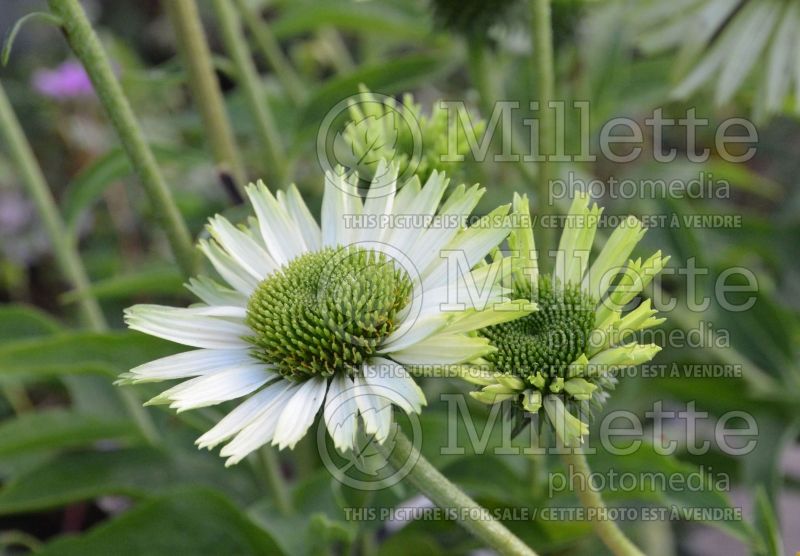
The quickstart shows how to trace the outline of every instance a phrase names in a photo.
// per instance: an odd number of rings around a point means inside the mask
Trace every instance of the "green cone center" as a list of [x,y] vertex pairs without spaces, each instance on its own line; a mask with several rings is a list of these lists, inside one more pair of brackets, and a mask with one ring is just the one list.
[[594,326],[596,301],[582,292],[579,285],[568,284],[563,287],[555,288],[549,276],[539,277],[537,290],[532,296],[530,292],[517,292],[529,297],[538,304],[538,310],[517,320],[489,327],[480,331],[498,350],[487,357],[498,372],[521,377],[529,382],[539,373],[548,378],[564,377],[567,367],[584,352]]
[[255,335],[248,339],[255,345],[255,355],[276,367],[283,376],[302,379],[317,375],[329,376],[337,372],[350,373],[376,352],[382,340],[396,328],[398,314],[410,300],[412,284],[407,274],[384,254],[356,247],[328,248],[298,257],[261,282],[249,300],[247,310],[247,323]]

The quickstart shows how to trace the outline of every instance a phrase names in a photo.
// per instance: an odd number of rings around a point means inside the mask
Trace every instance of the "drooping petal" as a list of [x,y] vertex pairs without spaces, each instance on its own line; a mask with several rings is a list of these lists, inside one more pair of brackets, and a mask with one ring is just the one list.
[[286,389],[278,393],[266,409],[256,416],[252,421],[239,431],[233,439],[220,450],[220,456],[227,457],[226,466],[234,465],[256,449],[270,442],[277,430],[278,420],[285,405],[295,394],[300,389],[300,384],[290,384]]
[[268,385],[240,404],[213,427],[196,440],[196,444],[201,448],[211,448],[230,438],[252,423],[261,415],[269,411],[280,400],[280,396],[292,385],[288,380],[278,380]]
[[343,452],[353,449],[355,445],[359,410],[355,397],[357,393],[353,380],[341,373],[335,375],[330,381],[323,414],[327,429],[334,442],[335,447]]
[[327,386],[327,380],[323,377],[313,377],[304,382],[282,410],[272,442],[282,449],[286,447],[292,448],[304,435],[313,422],[316,415],[325,398]]
[[376,441],[381,445],[387,439],[391,430],[392,418],[392,406],[390,400],[383,394],[374,392],[367,381],[361,375],[357,375],[353,378],[356,390],[355,399],[364,423],[364,429],[367,434],[373,435]]
[[374,357],[362,370],[364,379],[373,391],[384,396],[407,413],[420,413],[422,406],[427,404],[424,393],[403,366],[384,358]]

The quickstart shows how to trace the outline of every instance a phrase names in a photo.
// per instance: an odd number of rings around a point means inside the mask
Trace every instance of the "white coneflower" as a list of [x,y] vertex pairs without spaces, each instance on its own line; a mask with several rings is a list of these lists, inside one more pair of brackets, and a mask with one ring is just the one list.
[[494,367],[491,372],[475,373],[466,378],[483,387],[472,396],[485,403],[511,401],[516,408],[535,415],[542,408],[561,439],[569,446],[581,442],[588,429],[585,419],[590,413],[590,405],[600,406],[616,383],[615,371],[651,360],[660,349],[657,345],[637,343],[636,332],[660,324],[664,319],[656,318],[649,299],[623,315],[629,305],[669,260],[658,251],[646,260],[628,258],[645,232],[638,219],[630,216],[614,231],[589,267],[589,257],[601,211],[596,205],[590,208],[588,194],[578,192],[567,215],[552,275],[539,275],[532,231],[527,224],[530,220],[527,198],[514,195],[515,219],[526,224],[513,230],[509,238],[516,269],[513,275],[513,289],[517,297],[530,299],[536,303],[537,310],[517,320],[488,327],[480,332],[498,349],[485,357]]
[[[200,248],[228,286],[205,277],[190,280],[188,287],[203,303],[185,309],[141,304],[126,310],[126,321],[130,328],[198,349],[159,359],[135,368],[121,378],[123,384],[188,378],[149,402],[167,404],[181,411],[248,397],[198,440],[199,447],[212,447],[227,441],[220,454],[232,465],[265,443],[292,448],[306,433],[320,409],[335,446],[343,452],[355,446],[359,413],[366,433],[382,443],[390,433],[393,403],[406,412],[419,412],[426,398],[405,367],[430,364],[455,365],[489,354],[494,348],[472,331],[519,316],[519,312],[493,310],[507,291],[492,282],[475,303],[463,294],[473,284],[483,285],[499,265],[484,265],[470,272],[510,231],[505,220],[510,207],[500,207],[470,227],[451,223],[466,221],[483,193],[483,188],[459,186],[441,203],[448,181],[443,174],[434,171],[423,187],[415,177],[398,188],[397,171],[382,164],[363,200],[352,180],[334,173],[327,173],[320,226],[316,223],[294,185],[274,196],[261,182],[246,189],[256,216],[238,228],[219,215],[211,219],[208,228],[213,239],[200,242]],[[443,252],[461,252],[463,270],[455,275]],[[457,313],[440,309],[456,293],[463,309]],[[411,225],[388,221],[393,217],[410,217]]]

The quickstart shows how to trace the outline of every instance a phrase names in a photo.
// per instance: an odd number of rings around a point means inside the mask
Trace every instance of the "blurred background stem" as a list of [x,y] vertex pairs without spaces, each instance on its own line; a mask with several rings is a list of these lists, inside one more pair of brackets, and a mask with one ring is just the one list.
[[276,506],[282,515],[289,515],[292,511],[292,506],[291,495],[287,486],[287,481],[283,474],[278,453],[274,447],[270,446],[264,446],[258,452],[258,458],[269,488],[274,497]]
[[285,154],[279,133],[264,90],[244,36],[240,18],[230,0],[213,0],[213,5],[224,43],[236,69],[238,84],[242,89],[255,126],[258,139],[267,155],[269,163],[268,172],[280,187],[286,185],[286,173]]
[[[605,510],[606,506],[600,493],[592,488],[590,480],[591,472],[585,455],[575,450],[571,450],[563,456],[566,466],[572,466],[572,470],[566,470],[569,475],[575,474],[584,477],[583,485],[576,489],[578,498],[583,506],[588,509]],[[597,518],[590,521],[596,533],[613,554],[617,556],[645,556],[642,552],[629,540],[614,521],[610,519]],[[602,511],[598,511],[596,515],[601,516]]]
[[105,326],[105,321],[99,304],[89,291],[90,283],[80,258],[67,232],[47,183],[4,90],[0,83],[0,129],[10,154],[18,169],[23,183],[30,195],[51,242],[56,261],[62,272],[76,292],[81,319],[85,325],[96,330],[101,329]]
[[[552,164],[549,159],[554,150],[555,131],[554,114],[550,107],[550,102],[554,100],[555,79],[554,70],[554,57],[550,0],[531,0],[533,55],[532,59],[533,73],[536,78],[539,107],[539,137],[538,154],[544,158],[539,164],[536,193],[537,199],[537,207],[540,217],[539,236],[536,243],[546,252],[557,247],[553,243],[552,222],[547,222],[547,216],[554,214],[553,206],[549,195],[549,186],[553,171]],[[543,271],[548,271],[549,257],[542,257],[540,261]]]
[[305,100],[306,94],[305,86],[290,62],[284,54],[267,21],[252,9],[245,0],[235,0],[237,7],[259,50],[275,73],[285,90],[294,105],[299,105]]
[[[3,88],[0,83],[0,132],[4,138],[12,158],[18,167],[23,184],[30,194],[49,238],[57,263],[64,276],[77,293],[77,301],[81,317],[87,327],[98,332],[107,330],[108,326],[97,299],[91,294],[89,278],[75,245],[72,241],[39,165],[10,104]],[[119,393],[124,403],[146,439],[152,443],[157,442],[158,432],[146,411],[130,391],[124,390]],[[19,392],[13,389],[5,393],[14,398],[11,402],[16,411],[20,411],[29,400]]]
[[223,97],[214,71],[211,55],[195,0],[170,0],[164,3],[174,30],[179,51],[187,67],[188,73],[188,84],[203,121],[205,138],[208,142],[220,174],[229,173],[241,194],[247,181],[243,163],[236,146],[233,131],[226,113]]
[[130,105],[115,76],[107,56],[83,9],[77,0],[47,0],[51,11],[63,21],[62,29],[71,48],[83,65],[91,80],[98,98],[104,107],[131,161],[150,200],[151,206],[168,238],[174,255],[185,275],[195,274],[197,258],[188,229],[157,165],[154,156],[137,123]]

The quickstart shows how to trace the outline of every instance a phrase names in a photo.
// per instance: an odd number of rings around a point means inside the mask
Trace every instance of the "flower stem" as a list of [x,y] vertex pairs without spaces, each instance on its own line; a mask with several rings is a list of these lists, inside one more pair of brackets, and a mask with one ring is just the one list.
[[[572,467],[576,474],[583,476],[584,480],[583,488],[577,488],[577,494],[583,506],[588,509],[604,510],[606,506],[599,492],[592,489],[589,480],[591,472],[585,455],[573,449],[564,455],[564,460],[567,465]],[[644,556],[644,553],[637,548],[625,535],[615,522],[611,520],[595,519],[592,524],[596,533],[607,547],[617,556]]]
[[164,3],[175,32],[180,52],[187,66],[188,74],[188,83],[199,109],[205,127],[205,136],[209,142],[213,157],[221,172],[230,172],[238,188],[242,191],[247,179],[243,164],[235,143],[234,135],[226,113],[222,95],[214,71],[211,56],[195,0],[171,0]]
[[[9,147],[11,156],[19,169],[23,183],[27,188],[33,200],[51,242],[57,264],[67,280],[77,293],[78,305],[82,319],[89,328],[96,331],[106,331],[108,326],[97,300],[91,292],[89,279],[78,252],[70,237],[45,178],[4,91],[0,84],[0,133]],[[157,441],[158,432],[148,414],[130,392],[123,390],[120,394],[124,403],[137,423],[144,437],[153,444]]]
[[212,0],[224,43],[236,69],[237,78],[242,88],[250,111],[254,121],[259,140],[269,159],[270,171],[278,183],[283,183],[286,177],[285,160],[281,139],[271,112],[256,69],[242,31],[241,21],[230,0]]
[[514,535],[485,509],[479,505],[433,467],[403,433],[398,429],[395,439],[394,449],[390,451],[381,446],[377,447],[395,469],[401,469],[410,461],[416,461],[406,478],[435,504],[442,508],[465,510],[461,515],[462,519],[459,523],[471,533],[502,554],[536,556],[535,552]]
[[167,235],[176,260],[186,275],[194,274],[197,259],[186,224],[183,219],[138,125],[130,105],[115,76],[107,56],[83,9],[77,0],[47,0],[51,11],[62,20],[64,34],[72,50],[82,63],[93,84],[94,88],[110,119],[130,160],[140,179],[162,228]]
[[[552,163],[550,158],[553,154],[555,141],[555,129],[554,114],[550,107],[550,103],[554,98],[555,80],[551,12],[551,0],[530,0],[532,12],[533,60],[533,70],[537,82],[539,109],[539,145],[538,154],[544,158],[539,167],[536,193],[540,216],[553,214],[553,206],[549,196],[549,183],[552,176]],[[557,247],[552,242],[552,226],[544,225],[539,230],[540,236],[538,242],[542,249],[554,249]],[[548,257],[544,257],[542,263],[548,263]],[[541,222],[546,222],[548,218],[542,218]]]
[[307,95],[302,81],[283,52],[267,22],[249,6],[245,0],[235,0],[237,7],[262,54],[274,71],[295,106],[301,104]]
[[270,446],[265,446],[259,452],[259,458],[265,474],[268,485],[275,499],[276,506],[282,515],[289,515],[292,511],[292,506],[291,497],[286,485],[286,481],[281,472],[280,463],[276,449]]

